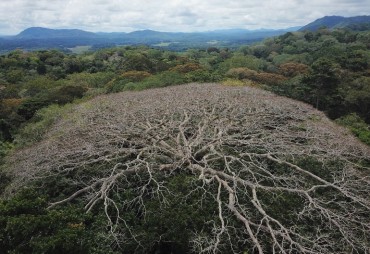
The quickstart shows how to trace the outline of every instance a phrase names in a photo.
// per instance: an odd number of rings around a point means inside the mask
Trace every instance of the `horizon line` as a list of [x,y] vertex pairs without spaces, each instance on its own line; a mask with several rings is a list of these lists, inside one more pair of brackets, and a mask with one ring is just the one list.
[[195,31],[197,30],[191,31],[171,31],[157,30],[149,28],[146,28],[129,31],[125,32],[126,31],[105,31],[107,32],[97,31],[95,32],[83,29],[84,28],[54,28],[39,26],[31,26],[26,28],[22,30],[17,33],[11,34],[4,34],[0,33],[0,36],[16,36],[25,31],[29,29],[36,28],[46,29],[51,30],[76,30],[97,34],[102,33],[106,34],[113,33],[130,33],[142,31],[149,31],[165,33],[201,33],[212,32],[223,31],[234,30],[255,31],[265,30],[270,31],[275,31],[299,28],[303,27],[305,25],[302,25],[298,26],[290,26],[282,28],[272,28],[262,27],[254,29],[243,28],[237,27],[226,28],[203,30]]

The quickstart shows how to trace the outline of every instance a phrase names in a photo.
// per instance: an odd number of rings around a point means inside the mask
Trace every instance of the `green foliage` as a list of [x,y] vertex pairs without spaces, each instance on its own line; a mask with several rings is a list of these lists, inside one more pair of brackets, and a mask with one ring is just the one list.
[[343,64],[346,68],[351,70],[352,71],[363,71],[367,69],[370,65],[369,64],[369,56],[368,56],[366,51],[364,50],[354,50],[347,53],[347,55]]
[[153,70],[153,66],[154,67],[152,62],[145,54],[139,53],[134,52],[126,55],[126,58],[123,64],[122,69],[126,71],[135,71],[133,70],[140,71],[145,71],[150,72]]
[[277,86],[271,86],[266,88],[280,95],[286,96],[300,100],[305,101],[307,100],[306,94],[310,92],[310,88],[303,82],[304,78],[304,76],[300,75],[293,77]]
[[81,86],[67,85],[68,86],[63,86],[54,91],[50,92],[47,97],[49,102],[52,103],[56,103],[62,105],[72,102],[75,99],[82,98],[85,93],[87,90],[87,88]]
[[236,79],[227,79],[223,81],[222,80],[222,84],[228,86],[244,86],[250,83],[247,82],[249,81],[243,81]]
[[358,137],[361,141],[370,146],[370,126],[362,119],[356,114],[355,113],[351,113],[351,114],[346,115],[336,120],[336,122],[350,129],[352,133]]
[[131,84],[135,84],[132,82],[130,82],[124,79],[116,79],[114,80],[113,80],[107,84],[106,89],[105,89],[107,93],[115,93],[123,91],[123,90],[129,86],[126,86],[130,83]]
[[52,88],[55,86],[54,82],[50,78],[43,76],[39,76],[25,83],[23,87],[24,87],[25,91],[23,95],[25,97],[33,97],[40,94],[48,92],[47,91],[47,90]]
[[222,75],[216,72],[212,72],[205,70],[198,70],[190,72],[189,72],[185,74],[186,83],[187,82],[201,82],[199,83],[206,82],[218,82],[222,79]]
[[340,91],[345,100],[348,107],[355,112],[365,119],[369,124],[370,120],[370,77],[361,77],[354,80],[349,84],[345,84],[342,86]]
[[[4,140],[0,138],[0,166],[3,162],[3,160],[6,155],[13,149],[14,145],[12,143],[3,141]],[[0,179],[0,185],[1,185],[1,182],[2,182]],[[1,186],[0,187],[0,189],[2,189],[4,188],[1,188]]]
[[10,83],[17,83],[21,81],[24,77],[24,71],[20,69],[13,69],[15,70],[11,70],[6,73],[6,81],[8,81]]
[[199,64],[191,63],[188,63],[184,64],[178,65],[170,69],[171,71],[183,73],[193,72],[194,71],[201,70],[202,68]]
[[[139,247],[135,241],[128,241],[121,246],[123,253],[189,253],[191,249],[191,245],[192,232],[203,232],[206,234],[210,234],[204,221],[208,221],[217,220],[217,208],[211,197],[202,189],[194,189],[197,180],[192,176],[182,173],[166,179],[164,176],[162,180],[166,187],[166,192],[171,195],[165,195],[164,199],[156,195],[154,196],[149,193],[151,188],[157,189],[155,185],[151,186],[147,186],[147,190],[143,197],[143,205],[146,207],[139,208],[135,206],[122,207],[123,211],[121,215],[127,224],[118,230],[127,233],[127,237],[131,234],[135,235],[135,239],[141,243]],[[128,200],[132,199],[143,194],[135,192],[133,187],[137,184],[138,179],[133,179],[129,178],[129,185],[121,192],[121,196]],[[205,201],[199,203],[202,196]],[[131,228],[129,233],[126,227]],[[213,187],[203,186],[207,189]]]
[[297,195],[284,192],[271,194],[262,190],[259,194],[266,208],[266,212],[273,215],[277,220],[287,223],[292,226],[296,225],[298,221],[296,217],[291,215],[297,213],[303,208],[304,204],[303,199]]
[[81,73],[75,73],[67,76],[65,81],[63,82],[68,85],[84,87],[93,88],[101,88],[103,87],[116,76],[113,72],[103,72],[91,73],[83,72]]
[[226,59],[225,61],[220,64],[220,70],[224,72],[226,72],[231,69],[233,68],[244,67],[254,70],[263,70],[265,66],[265,61],[262,60],[257,58],[258,57],[248,55],[246,56],[240,54],[236,54],[230,58]]
[[12,98],[19,98],[20,96],[20,91],[22,87],[19,85],[11,84],[13,85],[8,84],[4,86],[6,87],[2,89],[0,95],[0,101],[1,99]]
[[305,74],[307,73],[309,68],[307,65],[299,63],[292,62],[289,62],[282,64],[279,66],[279,70],[282,75],[289,77],[293,77],[299,75]]
[[32,144],[41,140],[44,134],[52,124],[59,120],[62,116],[70,107],[69,105],[62,106],[56,105],[58,104],[54,104],[48,107],[40,109],[36,114],[33,119],[33,121],[21,128],[18,134],[15,139],[15,143],[19,146],[23,146]]
[[63,67],[64,67],[66,73],[70,74],[78,72],[81,72],[83,69],[83,63],[77,58],[72,57],[70,58],[64,59],[63,63]]
[[240,80],[247,79],[260,83],[270,85],[277,85],[285,81],[286,81],[287,78],[279,74],[274,73],[260,72],[255,71],[247,68],[234,68],[229,70],[226,74],[227,77],[229,77]]
[[241,80],[244,79],[251,79],[255,78],[258,74],[258,72],[257,71],[246,68],[231,68],[226,74],[226,76],[232,78]]
[[307,83],[310,88],[310,92],[306,95],[309,99],[311,103],[315,105],[317,109],[324,109],[328,107],[332,104],[331,100],[333,95],[337,92],[336,89],[339,83],[339,77],[338,73],[339,65],[332,61],[326,58],[320,58],[314,62],[311,67],[311,71],[309,73],[305,78],[303,82]]
[[125,87],[125,90],[141,90],[150,88],[163,87],[174,85],[176,85],[186,83],[186,79],[184,75],[176,72],[168,71],[166,71],[161,73],[154,76],[152,76],[146,79],[141,82],[135,83],[131,83],[130,86]]
[[47,97],[44,95],[40,95],[42,96],[39,96],[31,98],[24,100],[18,108],[17,110],[17,114],[24,118],[25,120],[29,120],[33,117],[37,110],[38,110],[49,105],[50,104]]
[[113,251],[109,251],[109,245],[100,233],[94,232],[99,227],[99,216],[95,217],[91,214],[87,214],[82,210],[71,206],[56,210],[47,210],[47,204],[46,197],[31,189],[25,189],[9,200],[0,200],[0,248],[3,253],[104,253],[113,253]]
[[[255,55],[268,62],[264,70],[270,73],[279,72],[289,79],[281,82],[269,82],[272,78],[262,81],[267,84],[266,88],[280,94],[310,103],[317,108],[326,112],[330,118],[335,119],[353,113],[358,114],[366,123],[370,123],[369,89],[370,85],[368,81],[370,61],[369,31],[361,32],[345,29],[338,29],[331,31],[327,29],[321,29],[316,32],[303,32],[289,33],[263,42],[265,47],[259,46],[245,48],[243,52],[246,56],[253,53],[253,48],[257,49]],[[235,72],[236,68],[231,68],[227,75],[234,78],[245,78],[243,72]],[[255,79],[260,73],[255,73],[251,76]],[[266,49],[270,51],[269,55],[265,54]]]
[[[53,179],[46,179],[40,190],[30,188],[20,192],[9,200],[0,200],[0,249],[6,252],[25,253],[104,253],[114,253],[114,245],[109,245],[115,240],[110,238],[103,223],[105,219],[103,214],[91,213],[85,213],[80,204],[63,206],[59,209],[47,209],[47,202],[50,198],[50,194],[59,196],[58,187],[64,180],[59,178]],[[134,191],[139,179],[129,178],[126,186],[120,193],[120,197],[111,197],[130,200],[142,194],[144,207],[134,206],[121,206],[117,203],[122,210],[121,217],[126,222],[114,230],[125,234],[127,241],[121,243],[121,253],[158,253],[187,253],[191,250],[190,241],[193,236],[191,232],[201,232],[210,235],[208,228],[204,221],[218,220],[217,208],[211,197],[206,196],[206,192],[200,188],[194,191],[196,180],[192,175],[180,174],[167,179],[163,177],[162,181],[171,195],[166,195],[165,200],[150,194],[150,189],[157,187],[149,185],[146,192],[142,193],[139,189]],[[108,211],[112,217],[115,211]],[[128,240],[134,235],[136,240]],[[203,202],[199,202],[200,198],[205,198]],[[68,188],[68,183],[62,189]],[[213,187],[203,186],[208,189]],[[136,241],[140,242],[139,247]]]
[[38,95],[25,100],[21,103],[16,112],[25,119],[30,120],[35,114],[39,110],[49,105],[54,104],[58,104],[63,105],[71,102],[75,99],[83,96],[87,89],[80,86],[76,86],[68,85],[64,86],[54,89],[50,89],[49,91],[38,94]]
[[288,54],[282,53],[284,54],[278,54],[274,56],[273,55],[272,61],[275,65],[279,66],[286,63],[291,62],[295,62],[304,64],[308,64],[312,62],[312,56],[306,53],[298,54]]
[[152,75],[148,72],[144,71],[130,71],[122,73],[121,77],[126,80],[130,81],[131,82],[139,82],[151,76]]

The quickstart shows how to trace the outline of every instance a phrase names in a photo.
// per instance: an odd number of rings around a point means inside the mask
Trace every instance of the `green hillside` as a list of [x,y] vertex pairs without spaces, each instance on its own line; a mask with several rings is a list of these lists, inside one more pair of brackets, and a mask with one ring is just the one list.
[[337,29],[344,28],[361,31],[370,29],[370,16],[358,16],[352,17],[332,16],[326,16],[324,17],[316,20],[300,28],[300,31],[316,31],[323,27],[325,27],[329,29]]

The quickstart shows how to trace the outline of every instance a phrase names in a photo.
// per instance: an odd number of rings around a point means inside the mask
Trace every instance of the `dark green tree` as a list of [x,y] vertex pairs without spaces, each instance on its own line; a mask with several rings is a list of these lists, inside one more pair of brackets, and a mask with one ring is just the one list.
[[303,82],[306,83],[309,89],[306,91],[308,92],[307,97],[310,103],[312,103],[318,109],[327,109],[333,99],[334,95],[337,93],[337,89],[339,82],[339,65],[331,60],[324,58],[320,58],[311,65],[311,69],[308,75],[305,77]]

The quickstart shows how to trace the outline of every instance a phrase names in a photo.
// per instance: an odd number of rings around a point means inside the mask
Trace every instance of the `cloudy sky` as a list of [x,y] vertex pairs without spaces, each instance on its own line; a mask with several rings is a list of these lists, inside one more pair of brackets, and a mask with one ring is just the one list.
[[99,31],[110,32],[123,31],[127,32],[135,30],[150,29],[161,31],[203,31],[230,28],[244,28],[248,29],[269,28],[284,28],[303,25],[326,15],[356,16],[361,15],[370,15],[370,0],[223,0],[187,0],[183,1],[177,0],[0,0],[0,34],[16,34],[28,27],[37,26],[52,28],[77,28],[95,32]]

